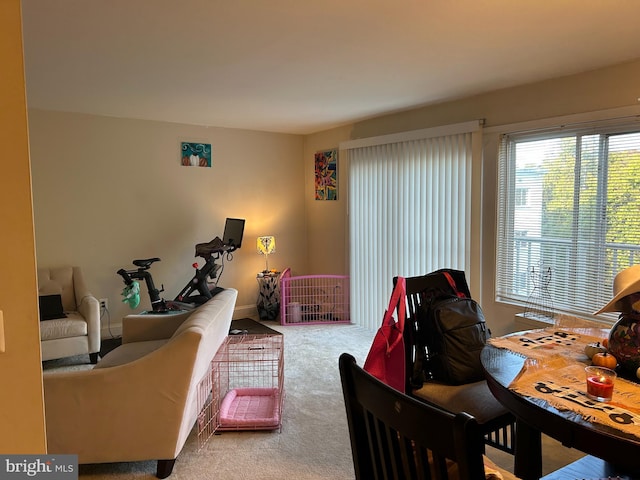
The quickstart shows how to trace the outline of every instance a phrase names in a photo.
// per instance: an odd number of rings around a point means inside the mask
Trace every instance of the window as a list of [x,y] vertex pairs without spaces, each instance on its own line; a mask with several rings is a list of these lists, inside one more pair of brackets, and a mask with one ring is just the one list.
[[528,193],[528,189],[526,188],[520,187],[516,187],[515,192],[515,196],[514,200],[516,208],[517,207],[525,207],[527,204]]
[[582,316],[590,316],[611,298],[613,279],[618,271],[640,262],[640,124],[618,126],[603,123],[599,125],[503,135],[499,162],[498,235],[496,278],[496,300],[528,305],[534,304],[543,305],[548,310]]

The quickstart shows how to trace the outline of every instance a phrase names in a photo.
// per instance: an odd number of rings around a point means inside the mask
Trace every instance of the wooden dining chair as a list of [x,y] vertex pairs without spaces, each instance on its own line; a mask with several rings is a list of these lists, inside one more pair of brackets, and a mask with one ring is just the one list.
[[[420,352],[421,346],[416,344],[417,330],[419,326],[417,320],[417,313],[426,294],[435,290],[445,290],[451,288],[442,273],[447,271],[454,280],[458,291],[470,297],[469,290],[463,270],[444,269],[426,275],[406,278],[407,311],[404,335],[406,363],[406,380],[405,393],[417,399],[435,404],[453,413],[466,412],[476,419],[483,433],[486,444],[513,455],[515,442],[515,418],[491,393],[485,380],[459,385],[451,385],[426,377],[416,384],[413,373],[415,361],[428,361],[428,352]],[[393,278],[394,286],[397,278]]]
[[445,479],[476,480],[485,478],[483,455],[484,448],[481,430],[476,420],[465,412],[454,414],[439,407],[421,402],[385,384],[362,369],[350,354],[344,353],[339,357],[339,366],[355,471],[357,480],[391,479]]

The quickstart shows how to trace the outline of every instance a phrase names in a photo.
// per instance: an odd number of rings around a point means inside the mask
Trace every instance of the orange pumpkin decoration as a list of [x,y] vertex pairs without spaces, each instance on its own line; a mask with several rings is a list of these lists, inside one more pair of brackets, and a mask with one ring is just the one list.
[[617,365],[617,359],[612,355],[606,352],[601,353],[597,353],[592,357],[592,361],[593,365],[599,366],[611,369],[615,369]]
[[608,345],[609,341],[608,338],[603,338],[601,342],[604,347],[608,349]]

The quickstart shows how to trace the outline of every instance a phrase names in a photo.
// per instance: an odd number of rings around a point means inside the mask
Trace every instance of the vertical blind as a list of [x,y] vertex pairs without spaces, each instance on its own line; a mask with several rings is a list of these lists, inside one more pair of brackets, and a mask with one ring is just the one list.
[[[611,299],[614,277],[618,271],[640,262],[640,225],[637,218],[640,208],[640,121],[627,119],[589,124],[567,125],[538,131],[513,133],[503,136],[499,162],[499,211],[496,277],[496,300],[524,305],[533,314],[551,317],[558,312],[588,317]],[[615,314],[602,317],[614,320]]]
[[393,277],[422,275],[440,268],[453,268],[469,272],[471,247],[472,173],[474,143],[473,132],[480,133],[480,122],[470,122],[446,128],[431,129],[408,133],[407,137],[387,136],[341,144],[342,155],[348,159],[349,184],[348,197],[351,310],[352,322],[372,330],[379,326],[391,293]]

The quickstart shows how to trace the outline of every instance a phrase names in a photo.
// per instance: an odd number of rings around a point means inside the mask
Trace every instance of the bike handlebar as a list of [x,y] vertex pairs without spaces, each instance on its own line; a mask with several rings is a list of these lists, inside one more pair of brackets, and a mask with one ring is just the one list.
[[127,286],[132,285],[133,281],[130,275],[128,274],[131,273],[123,269],[119,269],[116,273],[122,277],[124,281]]

